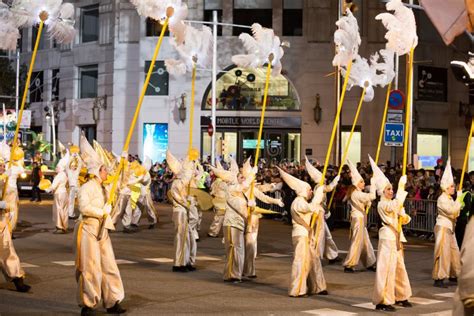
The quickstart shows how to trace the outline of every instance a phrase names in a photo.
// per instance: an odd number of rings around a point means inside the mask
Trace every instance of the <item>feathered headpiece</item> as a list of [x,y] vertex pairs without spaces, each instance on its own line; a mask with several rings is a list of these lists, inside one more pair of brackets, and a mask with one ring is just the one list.
[[319,184],[321,180],[322,176],[322,173],[315,167],[313,165],[305,155],[305,166],[308,173],[312,180],[317,184]]
[[440,185],[443,191],[445,191],[452,185],[454,185],[454,180],[451,167],[450,158],[448,158],[448,160],[446,164],[444,172],[441,179]]
[[187,5],[180,0],[129,0],[136,8],[139,15],[153,19],[162,23],[169,16],[169,28],[175,39],[178,44],[182,44],[185,39],[185,25],[183,21],[187,17],[188,11]]
[[383,192],[387,186],[391,184],[389,180],[382,171],[377,165],[370,155],[369,154],[369,159],[373,173],[373,177],[375,182],[376,189],[378,194],[381,196],[383,195]]
[[239,38],[242,42],[247,54],[236,55],[232,56],[232,62],[238,66],[244,68],[257,68],[262,66],[266,63],[270,62],[269,56],[273,53],[273,58],[271,62],[273,67],[271,75],[276,76],[280,74],[282,69],[282,65],[280,59],[283,57],[284,53],[279,37],[275,35],[272,29],[262,27],[259,23],[254,23],[251,27],[253,36],[245,33],[240,34]]
[[394,11],[394,13],[383,13],[379,14],[374,18],[377,20],[381,20],[387,31],[385,38],[387,41],[386,48],[391,49],[400,56],[404,55],[410,52],[411,48],[415,48],[418,43],[415,18],[413,12],[410,8],[407,8],[401,0],[390,0],[386,5],[386,9],[389,11]]
[[307,194],[310,189],[311,191],[311,186],[307,183],[287,173],[278,167],[277,167],[284,182],[293,190],[294,190],[297,195],[302,197],[309,198]]
[[31,0],[14,0],[11,6],[0,4],[0,35],[2,39],[0,43],[0,49],[11,50],[16,49],[16,42],[20,36],[17,28],[24,28],[33,26],[43,21],[50,36],[55,39],[58,43],[65,44],[69,43],[74,39],[76,32],[74,28],[74,6],[70,3],[65,3],[61,0],[47,0],[43,1]]
[[361,176],[356,167],[350,160],[351,159],[347,159],[347,163],[349,167],[351,174],[351,180],[353,185],[356,186],[358,185],[361,180],[363,180],[362,176]]
[[358,54],[359,45],[361,44],[361,40],[359,32],[359,27],[356,19],[353,15],[350,9],[346,9],[346,14],[339,19],[336,23],[338,27],[334,34],[334,43],[335,43],[337,52],[333,60],[333,66],[347,66],[350,61]]
[[165,63],[167,70],[171,75],[178,76],[184,75],[187,71],[191,71],[194,63],[201,68],[206,68],[212,63],[212,50],[213,36],[209,27],[203,26],[201,30],[199,30],[189,25],[185,25],[185,38],[184,42],[180,43],[175,40],[172,40],[172,44],[178,53],[179,55],[179,59],[166,59]]

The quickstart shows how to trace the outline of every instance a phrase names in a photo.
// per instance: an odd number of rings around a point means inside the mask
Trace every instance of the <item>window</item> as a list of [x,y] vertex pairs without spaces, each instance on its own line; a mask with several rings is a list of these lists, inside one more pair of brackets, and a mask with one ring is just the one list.
[[30,103],[37,102],[43,102],[43,88],[44,84],[43,71],[38,71],[40,72],[33,72],[32,74],[32,78],[30,84]]
[[[160,22],[150,18],[147,18],[146,21],[146,36],[149,37],[158,37],[160,34],[162,29],[162,25]],[[168,28],[165,32],[165,36],[169,36],[169,33]]]
[[84,98],[94,98],[98,96],[98,65],[91,65],[79,67],[80,86],[79,93],[79,98],[83,99]]
[[[168,95],[169,75],[165,68],[164,61],[156,61],[154,66],[154,70],[152,73],[149,84],[146,91],[146,95],[151,95],[157,96]],[[146,60],[144,70],[146,75],[150,66],[151,62]]]
[[[38,26],[33,26],[32,29],[32,34],[31,47],[31,51],[33,51],[36,43],[36,41],[38,34]],[[45,43],[44,45],[45,37],[45,30],[43,30],[43,32],[41,35],[40,44],[39,42],[38,50],[44,49]]]
[[[354,163],[361,161],[361,131],[360,127],[356,126],[350,143],[348,149],[347,158],[351,160]],[[341,129],[341,157],[344,153],[344,151],[349,140],[351,126],[343,126]]]
[[81,13],[81,42],[84,43],[98,41],[99,35],[99,4],[82,8]]
[[303,0],[283,0],[283,29],[282,27],[283,36],[303,36]]
[[[236,24],[251,26],[254,23],[260,23],[263,27],[272,28],[272,0],[258,0],[254,1],[244,0],[234,0],[233,19],[233,23]],[[240,35],[243,32],[251,33],[250,29],[234,27],[233,30],[233,35],[236,36]]]
[[[205,0],[204,3],[204,21],[212,22],[213,20],[213,11],[217,11],[217,17],[218,21],[222,21],[223,9],[223,3],[222,5],[223,0]],[[217,29],[217,34],[218,36],[222,36],[222,26],[218,24]],[[212,25],[207,25],[212,28]]]
[[96,125],[82,125],[80,126],[79,126],[81,131],[85,136],[90,144],[92,144],[95,139],[96,141],[97,133],[97,129]]
[[[260,110],[262,106],[265,81],[265,69],[246,69],[235,67],[223,74],[218,78],[216,86],[217,96],[217,110]],[[283,111],[288,110],[300,110],[300,101],[294,86],[281,74],[275,77],[271,77],[267,102],[266,109]],[[209,85],[205,93],[206,97],[203,109],[210,110],[212,102],[211,85]]]
[[[230,157],[237,159],[238,136],[237,132],[215,132],[216,144],[216,157],[228,161]],[[202,131],[202,158],[206,159],[211,156],[211,144],[212,138],[207,131]]]
[[51,96],[51,100],[54,101],[59,100],[59,93],[60,71],[59,69],[53,69],[52,72],[52,83]]
[[447,131],[421,131],[419,130],[417,134],[417,148],[418,164],[418,168],[432,169],[436,166],[436,162],[439,158],[447,156]]

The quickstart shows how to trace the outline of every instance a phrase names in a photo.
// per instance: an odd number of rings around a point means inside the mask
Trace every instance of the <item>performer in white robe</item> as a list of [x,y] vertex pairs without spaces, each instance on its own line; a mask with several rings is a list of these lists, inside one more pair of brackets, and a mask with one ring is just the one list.
[[287,185],[294,190],[297,196],[292,203],[291,207],[292,221],[293,226],[292,235],[292,241],[294,249],[294,256],[293,260],[288,293],[290,297],[304,297],[311,294],[328,295],[327,288],[318,252],[315,246],[315,229],[311,225],[313,214],[316,216],[321,216],[323,211],[321,205],[323,194],[323,187],[318,188],[311,203],[309,201],[313,194],[312,190],[309,184],[292,176],[280,169],[279,170],[280,174]]
[[227,186],[225,182],[220,178],[216,178],[212,184],[210,194],[213,199],[214,217],[208,232],[208,236],[213,238],[217,238],[219,234],[223,224],[226,206],[226,196]]
[[432,275],[434,282],[434,286],[444,288],[448,286],[443,281],[448,278],[452,282],[456,283],[460,270],[460,254],[454,230],[455,226],[456,220],[460,213],[462,202],[462,191],[457,192],[457,199],[453,200],[452,196],[455,192],[454,181],[451,168],[450,160],[448,159],[441,181],[441,188],[443,192],[437,200],[437,206],[438,214],[434,231],[435,235],[434,264]]
[[75,204],[79,187],[80,187],[79,179],[79,175],[83,166],[83,162],[80,156],[80,151],[78,146],[72,145],[69,150],[70,156],[69,162],[67,165],[66,170],[69,187],[68,210],[68,217],[71,219],[75,219],[78,217],[75,213]]
[[474,217],[472,214],[466,227],[463,244],[461,248],[461,270],[459,275],[458,286],[454,297],[453,316],[469,316],[474,315],[474,238]]
[[78,304],[82,308],[81,315],[95,315],[94,310],[102,300],[104,306],[107,310],[107,313],[120,314],[126,311],[120,304],[124,297],[124,290],[108,231],[115,229],[110,216],[112,207],[106,203],[109,194],[103,184],[107,178],[108,172],[104,163],[94,151],[85,137],[81,135],[81,155],[92,178],[81,187],[79,193],[79,205],[80,217],[76,227],[76,277],[78,284]]
[[56,167],[57,176],[56,175],[50,188],[47,188],[45,191],[49,193],[54,191],[53,216],[53,221],[55,225],[56,230],[53,232],[56,234],[63,234],[67,233],[68,225],[68,217],[69,205],[68,200],[69,196],[67,187],[68,181],[66,170],[66,166],[68,165],[70,156],[67,152],[63,158],[61,158]]
[[9,215],[10,217],[9,219],[11,227],[11,234],[16,228],[18,219],[19,209],[19,197],[17,184],[17,180],[20,175],[24,172],[24,152],[20,147],[16,147],[11,156],[12,160],[12,164],[10,168],[7,169],[6,173],[8,177],[8,182],[7,186],[5,199],[10,207]]
[[376,257],[370,239],[366,225],[367,225],[367,219],[366,208],[370,206],[372,202],[376,197],[375,186],[372,184],[373,180],[371,180],[370,193],[363,192],[365,185],[364,180],[353,163],[349,159],[347,162],[350,168],[352,184],[352,192],[348,194],[349,202],[351,209],[351,242],[348,254],[343,264],[344,266],[344,272],[354,273],[354,267],[358,265],[360,259],[363,265],[369,270],[376,272]]
[[[24,283],[25,274],[20,264],[20,261],[14,247],[11,237],[12,232],[10,222],[10,215],[9,213],[10,207],[17,207],[8,202],[1,200],[0,205],[0,264],[2,272],[6,280],[13,282],[18,292],[27,292],[30,290],[30,286]],[[3,188],[5,184],[5,163],[2,158],[0,161],[0,196],[3,191]]]
[[[331,214],[327,207],[327,193],[331,192],[335,189],[340,178],[341,177],[337,175],[329,185],[324,185],[324,196],[322,201],[322,205],[324,212],[324,216],[318,216],[315,235],[316,243],[316,248],[319,249],[318,253],[321,259],[327,259],[331,265],[340,260],[338,256],[338,249],[333,239],[326,221],[330,216]],[[307,171],[311,178],[316,184],[314,191],[316,191],[322,178],[322,173],[317,168],[312,165],[307,157],[305,157],[305,166]]]
[[402,176],[399,181],[396,199],[392,199],[394,194],[392,185],[370,156],[369,157],[374,177],[374,183],[378,193],[381,197],[377,207],[378,213],[382,222],[382,226],[379,231],[379,238],[377,260],[377,266],[374,290],[372,301],[377,310],[386,311],[395,311],[393,304],[400,305],[404,307],[412,307],[412,305],[408,300],[412,294],[411,288],[404,261],[404,251],[402,243],[407,243],[401,226],[408,224],[411,220],[410,216],[405,213],[404,204],[407,194],[404,189],[406,182],[406,176]]

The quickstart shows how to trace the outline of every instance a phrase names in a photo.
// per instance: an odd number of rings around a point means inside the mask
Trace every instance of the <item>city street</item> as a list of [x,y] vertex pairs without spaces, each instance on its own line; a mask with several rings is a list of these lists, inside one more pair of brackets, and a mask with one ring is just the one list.
[[[286,295],[292,259],[291,226],[275,220],[265,219],[260,222],[259,253],[257,260],[257,279],[239,284],[224,283],[222,279],[223,259],[223,246],[221,240],[207,237],[207,231],[212,217],[212,213],[204,213],[200,241],[198,245],[197,271],[185,273],[171,273],[173,250],[173,224],[171,220],[171,208],[161,203],[158,208],[160,222],[155,230],[148,230],[147,219],[143,218],[140,232],[133,234],[124,234],[119,226],[117,232],[111,234],[115,251],[125,288],[125,299],[123,304],[129,315],[181,314],[185,313],[204,314],[236,314],[267,315],[311,314],[316,315],[376,315],[371,300],[375,273],[363,271],[352,274],[345,274],[341,265],[324,265],[324,271],[328,286],[329,296],[313,296],[306,298],[291,298]],[[22,294],[14,291],[13,284],[2,281],[0,285],[0,315],[49,314],[78,314],[80,310],[76,302],[76,285],[74,269],[74,234],[53,235],[51,201],[44,201],[38,205],[22,200],[20,210],[21,226],[16,233],[15,247],[27,273],[27,282],[32,285],[32,293]],[[450,315],[451,302],[455,287],[451,286],[447,289],[433,288],[431,278],[433,243],[410,238],[406,250],[406,264],[412,287],[414,308],[408,309],[397,307],[397,314],[416,315]],[[348,229],[336,229],[333,234],[343,259],[348,248]],[[375,249],[378,240],[371,239]]]

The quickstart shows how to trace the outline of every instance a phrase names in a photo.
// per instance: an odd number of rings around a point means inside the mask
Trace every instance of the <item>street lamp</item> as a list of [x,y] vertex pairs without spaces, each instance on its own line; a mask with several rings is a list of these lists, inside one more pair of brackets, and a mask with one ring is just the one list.
[[186,106],[186,102],[185,97],[186,99],[186,94],[184,93],[179,97],[181,98],[180,105],[178,109],[179,113],[179,118],[181,122],[184,122],[186,119],[186,114],[187,110]]
[[320,105],[320,93],[316,94],[316,104],[314,108],[313,109],[313,117],[315,122],[319,125],[320,122],[322,118],[322,109]]
[[97,97],[96,97],[93,103],[92,111],[92,115],[93,119],[96,124],[99,120],[100,116],[100,111],[103,110],[107,110],[107,95],[103,95],[105,96]]

